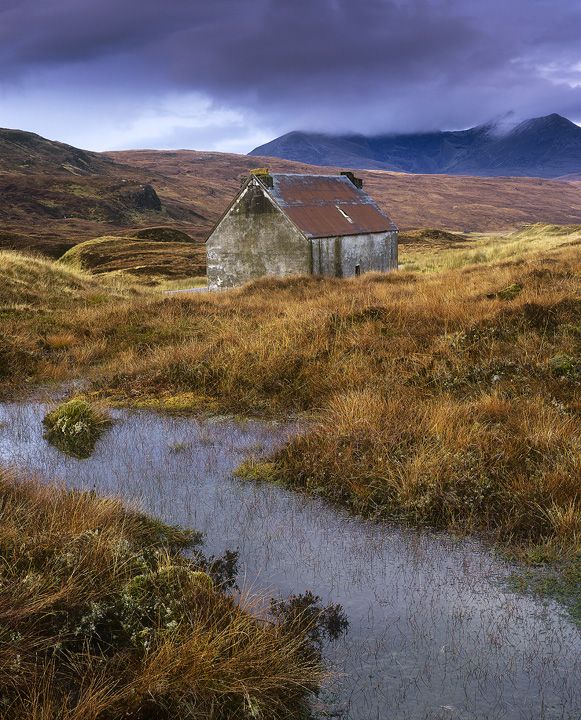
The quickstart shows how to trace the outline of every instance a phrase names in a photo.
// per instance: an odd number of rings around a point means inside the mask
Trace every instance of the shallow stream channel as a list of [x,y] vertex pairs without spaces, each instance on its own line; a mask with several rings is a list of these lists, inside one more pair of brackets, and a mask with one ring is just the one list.
[[350,625],[343,637],[325,645],[325,658],[335,677],[319,698],[329,716],[354,720],[579,720],[581,716],[581,635],[559,605],[510,591],[509,579],[515,568],[476,542],[390,524],[377,524],[352,517],[323,502],[271,485],[233,479],[232,472],[249,454],[265,454],[295,431],[296,427],[251,421],[178,419],[145,412],[115,411],[116,424],[101,438],[91,459],[73,460],[48,444],[42,437],[42,419],[48,407],[40,402],[0,404],[0,463],[53,480],[62,480],[69,486],[119,496],[163,520],[204,531],[206,552],[221,555],[226,549],[239,550],[239,587],[270,598],[311,591],[327,602],[341,603]]

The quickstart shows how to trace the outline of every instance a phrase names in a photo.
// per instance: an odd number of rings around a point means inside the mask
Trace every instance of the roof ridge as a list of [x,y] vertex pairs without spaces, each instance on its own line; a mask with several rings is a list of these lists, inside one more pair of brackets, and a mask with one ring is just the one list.
[[[342,181],[346,180],[349,182],[351,182],[346,175],[325,173],[286,173],[282,172],[276,173],[268,172],[271,177],[279,176],[292,177],[322,178],[328,178]],[[256,177],[260,179],[260,175]]]

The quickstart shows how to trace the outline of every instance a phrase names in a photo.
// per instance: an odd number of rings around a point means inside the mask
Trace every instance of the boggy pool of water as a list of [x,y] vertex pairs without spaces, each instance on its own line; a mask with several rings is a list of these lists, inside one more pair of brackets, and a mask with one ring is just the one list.
[[319,501],[270,485],[232,480],[232,471],[249,453],[265,453],[294,431],[290,426],[227,420],[199,421],[138,412],[116,412],[117,422],[98,444],[92,458],[78,461],[62,454],[42,440],[42,418],[47,408],[39,403],[0,405],[0,463],[64,481],[70,486],[115,494],[166,520],[205,531],[207,552],[218,554],[229,548],[240,550],[239,585],[272,595],[286,595],[311,590],[328,602],[341,603],[350,621],[348,633],[325,648],[327,662],[341,675],[321,695],[333,717],[361,720],[580,720],[581,716],[581,635],[557,605],[509,592],[504,581],[514,569],[472,541],[456,541],[448,536],[356,519]]

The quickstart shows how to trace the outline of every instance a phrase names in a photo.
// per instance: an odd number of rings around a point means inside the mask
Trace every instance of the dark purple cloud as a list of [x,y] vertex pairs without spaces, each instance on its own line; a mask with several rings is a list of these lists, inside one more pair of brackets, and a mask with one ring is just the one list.
[[199,93],[221,108],[235,108],[251,121],[280,132],[296,127],[332,130],[376,131],[469,126],[513,109],[518,117],[559,112],[581,122],[581,3],[577,0],[424,0],[140,0],[0,0],[0,88],[30,87],[39,76],[61,93],[103,98],[122,95],[136,106],[146,98]]

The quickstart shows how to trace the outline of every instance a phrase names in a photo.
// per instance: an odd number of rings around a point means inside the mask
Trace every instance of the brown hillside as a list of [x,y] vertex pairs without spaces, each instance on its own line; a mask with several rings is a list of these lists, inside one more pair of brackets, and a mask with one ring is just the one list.
[[[480,231],[505,229],[536,222],[571,224],[581,221],[581,187],[574,183],[534,178],[491,178],[438,175],[416,175],[378,171],[360,171],[359,175],[364,179],[364,187],[394,219],[402,229],[422,227],[436,227],[462,231]],[[163,191],[170,193],[173,201],[178,202],[189,196],[194,203],[205,208],[208,218],[217,218],[239,187],[239,176],[253,167],[266,166],[276,172],[335,173],[338,168],[324,168],[273,158],[250,157],[241,155],[187,151],[163,151],[142,150],[108,153],[109,157],[148,172],[158,171],[165,175],[167,183]]]
[[[278,172],[335,173],[338,168],[322,168],[284,160],[214,152],[141,150],[105,153],[87,152],[28,133],[0,129],[0,248],[35,249],[56,258],[81,241],[107,235],[129,235],[136,229],[163,226],[186,232],[195,241],[203,241],[239,187],[240,176],[253,167],[265,165]],[[530,178],[493,178],[416,175],[378,171],[361,171],[366,189],[404,230],[419,227],[443,228],[454,231],[484,231],[514,228],[529,223],[573,224],[581,222],[581,183]]]

